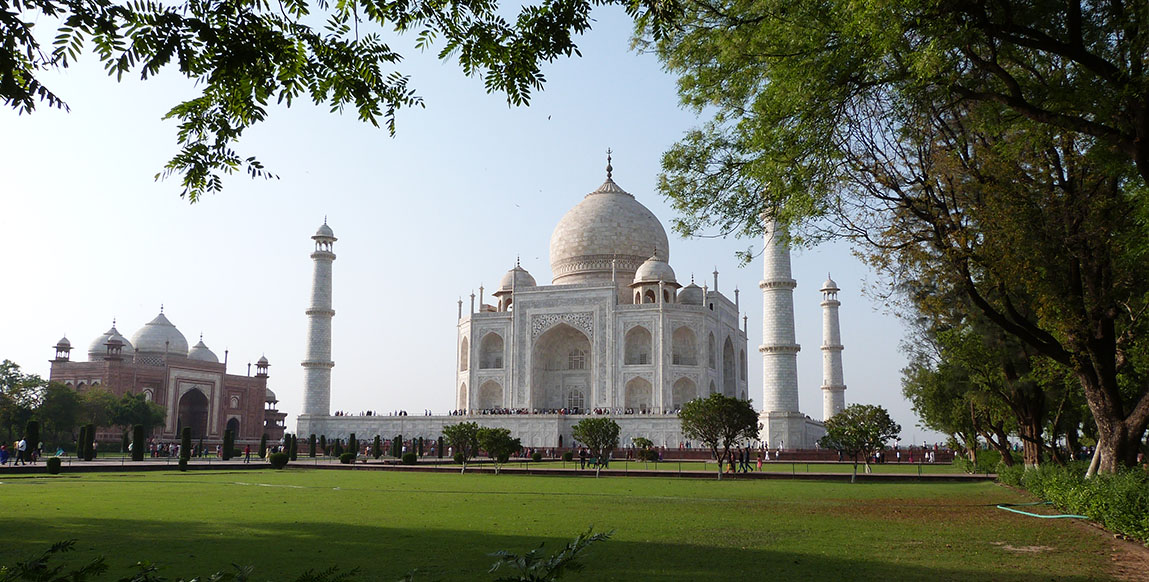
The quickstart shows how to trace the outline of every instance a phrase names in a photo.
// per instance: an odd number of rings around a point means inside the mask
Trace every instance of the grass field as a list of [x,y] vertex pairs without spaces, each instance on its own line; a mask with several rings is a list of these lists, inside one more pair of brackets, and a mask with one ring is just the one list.
[[156,561],[167,578],[202,576],[238,564],[256,566],[255,580],[288,580],[310,568],[359,568],[358,580],[394,580],[416,568],[415,580],[489,580],[490,553],[503,548],[523,552],[544,542],[553,550],[590,525],[615,532],[611,540],[592,547],[585,556],[586,570],[571,580],[724,580],[799,579],[965,581],[1109,580],[1106,540],[1063,520],[1039,520],[997,510],[996,503],[1025,501],[1018,493],[992,484],[855,484],[820,482],[503,476],[295,469],[279,471],[96,474],[0,478],[0,563],[9,563],[63,538],[79,539],[77,558],[107,555],[117,579],[137,560]]

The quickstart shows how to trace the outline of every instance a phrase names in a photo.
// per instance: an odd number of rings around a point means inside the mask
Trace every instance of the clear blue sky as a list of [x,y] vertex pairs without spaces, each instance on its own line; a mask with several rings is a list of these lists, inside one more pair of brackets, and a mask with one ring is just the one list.
[[[90,59],[46,81],[73,106],[70,113],[42,108],[31,116],[0,111],[0,231],[7,255],[0,321],[0,357],[14,360],[30,372],[47,375],[53,344],[66,333],[82,360],[89,343],[116,321],[127,338],[165,306],[165,313],[193,345],[200,335],[219,356],[229,349],[229,372],[242,374],[263,353],[271,360],[271,386],[291,416],[299,412],[311,270],[311,235],[326,217],[336,233],[333,410],[445,410],[452,406],[457,301],[486,284],[489,293],[517,256],[540,283],[550,282],[547,243],[561,216],[603,181],[606,148],[614,149],[614,180],[655,213],[668,228],[674,213],[654,189],[662,152],[698,120],[678,105],[673,78],[662,71],[655,57],[629,51],[629,21],[617,10],[597,9],[595,30],[581,41],[583,56],[547,67],[548,84],[529,107],[509,108],[501,95],[486,95],[480,79],[465,78],[456,65],[413,52],[402,66],[427,108],[399,111],[397,137],[307,103],[273,113],[271,121],[249,132],[239,146],[243,155],[257,154],[280,180],[228,179],[224,192],[191,206],[180,198],[178,181],[154,182],[153,177],[175,151],[175,123],[160,120],[170,106],[190,93],[190,84],[175,76],[116,84]],[[916,421],[900,391],[902,324],[860,291],[873,278],[842,244],[832,244],[794,254],[801,408],[812,417],[821,418],[820,285],[829,271],[839,284],[847,402],[881,403],[903,426],[903,441],[941,438],[915,428]],[[734,253],[760,241],[707,238],[684,240],[671,233],[671,264],[681,281],[709,282],[717,266],[723,294],[741,288],[741,306],[749,318],[751,355],[761,339],[761,261],[739,268]],[[755,357],[750,366],[752,394],[761,403],[761,362]]]

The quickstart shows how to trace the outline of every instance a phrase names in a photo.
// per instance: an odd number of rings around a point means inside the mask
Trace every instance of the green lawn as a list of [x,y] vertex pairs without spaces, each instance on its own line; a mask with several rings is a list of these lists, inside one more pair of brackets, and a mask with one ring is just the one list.
[[61,539],[79,538],[77,558],[108,555],[116,580],[137,560],[155,561],[169,579],[206,575],[235,563],[256,566],[255,580],[289,580],[309,568],[360,568],[358,580],[394,580],[417,567],[416,580],[491,580],[489,553],[501,549],[524,551],[544,542],[554,549],[591,524],[598,530],[615,530],[613,539],[588,550],[585,571],[571,580],[730,580],[799,579],[963,581],[1105,580],[1109,559],[1102,536],[1086,536],[1071,522],[1028,518],[993,508],[995,503],[1024,501],[1016,492],[990,484],[854,484],[824,482],[514,476],[297,469],[281,471],[98,474],[24,477],[0,476],[0,563],[8,563]]

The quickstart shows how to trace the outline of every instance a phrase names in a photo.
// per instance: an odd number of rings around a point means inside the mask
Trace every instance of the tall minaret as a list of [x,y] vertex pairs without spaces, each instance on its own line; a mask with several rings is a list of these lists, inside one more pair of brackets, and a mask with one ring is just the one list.
[[312,238],[316,243],[315,251],[310,255],[314,262],[314,272],[311,304],[306,313],[309,319],[306,359],[301,363],[305,370],[303,415],[326,416],[330,415],[330,400],[331,370],[334,366],[331,356],[332,318],[335,312],[332,308],[332,264],[336,257],[333,251],[333,243],[337,240],[326,220]]
[[797,284],[792,277],[789,248],[772,217],[763,217],[766,221],[763,258],[764,264],[764,279],[759,283],[763,293],[763,343],[759,349],[763,357],[763,413],[799,412],[797,369],[797,352],[801,349],[795,339],[795,327],[793,291]]
[[827,420],[845,408],[844,392],[845,390],[842,361],[842,350],[839,319],[839,309],[840,303],[837,297],[839,289],[834,281],[829,276],[820,290],[824,296],[821,305],[823,309],[823,340],[821,348],[823,356],[823,420]]

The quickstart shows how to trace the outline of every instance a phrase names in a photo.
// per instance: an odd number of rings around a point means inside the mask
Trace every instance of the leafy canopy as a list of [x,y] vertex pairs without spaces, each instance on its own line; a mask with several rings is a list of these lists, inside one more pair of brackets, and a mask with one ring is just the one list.
[[759,434],[758,413],[754,410],[750,401],[713,393],[704,399],[700,398],[687,402],[678,413],[684,434],[687,438],[699,440],[708,447],[718,462],[720,476],[723,462],[729,459],[731,447],[757,439]]

